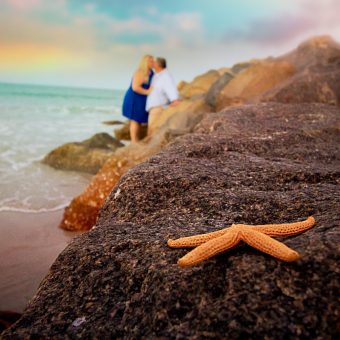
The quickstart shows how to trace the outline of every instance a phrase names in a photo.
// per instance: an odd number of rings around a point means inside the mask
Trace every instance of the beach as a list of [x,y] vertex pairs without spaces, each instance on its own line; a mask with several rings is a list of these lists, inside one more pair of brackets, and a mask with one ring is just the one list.
[[63,208],[88,185],[92,174],[73,171],[60,171],[41,163],[45,155],[62,144],[74,141],[81,141],[101,132],[112,134],[113,127],[101,123],[106,120],[121,118],[120,111],[122,91],[94,89],[0,83],[0,132],[1,136],[0,153],[0,311],[8,310],[22,313],[26,304],[34,295],[40,282],[44,278],[53,262],[76,234],[64,231],[58,227],[62,219]]
[[22,312],[28,302],[34,295],[39,285],[40,281],[44,278],[52,264],[59,254],[78,233],[64,231],[58,227],[63,211],[62,209],[58,211],[39,213],[0,212],[0,268],[1,272],[0,281],[0,310],[9,310],[17,312]]

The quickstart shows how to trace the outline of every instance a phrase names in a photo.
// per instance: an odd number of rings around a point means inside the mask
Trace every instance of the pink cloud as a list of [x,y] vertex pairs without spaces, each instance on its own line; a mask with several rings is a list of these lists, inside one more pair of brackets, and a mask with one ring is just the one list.
[[30,9],[39,5],[41,5],[41,0],[5,0],[10,6],[15,8],[18,9],[24,10],[26,9]]

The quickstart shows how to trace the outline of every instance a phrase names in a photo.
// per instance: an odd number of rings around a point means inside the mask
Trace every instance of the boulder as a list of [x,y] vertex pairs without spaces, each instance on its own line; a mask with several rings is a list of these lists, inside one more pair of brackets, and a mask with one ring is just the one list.
[[260,97],[260,101],[265,102],[270,101],[286,103],[292,103],[315,102],[331,104],[340,106],[340,59],[325,65],[315,65],[308,68],[289,79],[278,86],[268,91],[261,96]]
[[[165,128],[186,130],[190,130],[194,126],[196,121],[197,121],[196,117],[202,113],[210,111],[210,107],[206,104],[204,98],[198,97],[192,99],[182,100],[178,105],[171,107],[171,106],[162,110],[158,115],[150,118],[148,124],[148,135],[152,135],[161,127],[165,126]],[[187,119],[192,116],[192,122]]]
[[317,36],[309,39],[300,44],[297,48],[290,52],[275,59],[279,61],[283,60],[288,62],[294,66],[298,71],[302,71],[307,68],[314,65],[326,65],[340,59],[340,44],[333,39],[329,36]]
[[102,123],[106,125],[120,125],[124,124],[124,122],[117,120],[111,120],[107,121],[103,121]]
[[89,230],[95,223],[100,208],[109,194],[120,178],[126,172],[131,168],[146,160],[149,157],[158,152],[168,143],[179,136],[191,131],[194,127],[203,117],[207,107],[202,100],[197,99],[191,101],[183,102],[175,108],[164,110],[166,116],[168,110],[172,113],[164,119],[160,119],[157,124],[157,129],[149,136],[140,142],[128,145],[116,151],[114,155],[109,159],[98,173],[92,178],[88,187],[78,196],[73,199],[69,206],[65,209],[63,219],[60,224],[60,227],[66,230]]
[[212,107],[212,108],[216,108],[217,102],[217,98],[220,93],[225,86],[234,78],[234,74],[230,72],[226,72],[220,76],[212,85],[207,93],[206,92],[205,99],[206,103]]
[[115,150],[123,146],[123,144],[106,133],[99,133],[88,139],[82,142],[67,143],[53,150],[47,155],[46,155],[42,161],[43,163],[51,166],[57,169],[79,171],[91,173],[95,174],[113,154]]
[[200,95],[204,94],[208,91],[211,86],[220,76],[219,72],[216,70],[211,70],[207,72],[194,78],[193,82],[182,84],[180,86],[179,93],[182,98],[189,98]]
[[244,103],[272,88],[276,85],[291,77],[295,72],[294,67],[289,63],[285,61],[277,61],[265,60],[254,64],[251,66],[245,69],[232,79],[221,89],[219,93],[215,94],[215,101],[216,110],[220,110],[227,106]]
[[[117,140],[122,140],[126,141],[131,140],[130,131],[130,122],[128,121],[124,123],[124,124],[121,128],[115,129],[114,132],[115,138],[119,139]],[[148,127],[147,124],[142,124],[141,127],[141,139],[143,139],[147,134]]]
[[[2,339],[25,338],[167,338],[171,339],[230,338],[311,338],[336,338],[339,308],[338,304],[340,224],[339,170],[340,112],[338,108],[321,104],[293,104],[268,103],[229,109],[220,113],[208,115],[195,129],[194,133],[178,138],[164,150],[125,174],[111,193],[101,211],[95,227],[91,231],[76,238],[58,257],[19,321],[2,334]],[[242,244],[199,265],[183,269],[176,264],[177,259],[186,253],[188,249],[171,249],[166,246],[166,239],[217,230],[233,223],[263,224],[292,222],[304,219],[311,215],[315,216],[316,224],[311,230],[281,241],[301,254],[301,259],[294,263],[284,263]]]

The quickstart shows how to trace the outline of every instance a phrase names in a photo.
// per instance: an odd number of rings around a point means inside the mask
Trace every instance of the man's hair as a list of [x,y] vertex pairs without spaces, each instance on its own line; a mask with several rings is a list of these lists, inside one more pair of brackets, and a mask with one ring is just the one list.
[[159,66],[164,69],[167,67],[166,59],[161,57],[157,57],[156,60]]

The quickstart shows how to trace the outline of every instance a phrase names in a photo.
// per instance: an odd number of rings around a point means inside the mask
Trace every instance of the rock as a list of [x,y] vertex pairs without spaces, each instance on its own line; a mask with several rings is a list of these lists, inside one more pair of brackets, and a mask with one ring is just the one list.
[[[59,256],[20,320],[2,335],[2,339],[23,338],[179,338],[276,338],[336,338],[339,309],[338,305],[340,224],[339,168],[340,112],[338,108],[321,104],[286,104],[270,103],[232,108],[217,114],[210,114],[196,127],[195,132],[178,138],[164,150],[126,173],[107,199],[93,230],[76,238]],[[182,269],[175,262],[189,250],[183,249],[171,249],[166,246],[167,239],[215,230],[234,223],[285,223],[304,219],[312,214],[318,223],[312,230],[282,241],[302,255],[297,263],[284,263],[244,245],[217,256],[195,267]]]
[[89,139],[82,142],[67,143],[51,151],[42,161],[43,163],[51,166],[57,169],[79,171],[91,173],[95,173],[103,166],[107,159],[113,155],[114,151],[123,146],[123,144],[106,133],[98,133]]
[[212,85],[207,93],[206,92],[205,100],[207,104],[214,108],[216,108],[217,100],[217,98],[220,93],[225,86],[234,78],[234,74],[230,72],[226,72],[218,78]]
[[237,74],[253,65],[253,64],[257,62],[257,60],[253,59],[255,60],[253,60],[249,62],[241,62],[236,64],[232,66],[231,71],[233,74]]
[[92,178],[90,184],[78,197],[74,198],[70,204],[65,210],[63,218],[60,224],[60,227],[67,230],[89,230],[95,223],[100,208],[111,191],[122,175],[131,168],[144,161],[149,157],[159,151],[169,142],[179,136],[191,131],[198,122],[203,118],[205,113],[209,111],[209,107],[205,103],[203,99],[196,98],[195,100],[189,100],[181,102],[178,106],[164,110],[159,118],[153,122],[150,126],[151,135],[140,142],[136,144],[131,144],[119,149],[105,164],[98,174]]
[[166,125],[166,128],[174,129],[189,130],[201,119],[196,119],[202,113],[211,111],[209,106],[208,106],[203,98],[195,98],[193,99],[183,100],[177,105],[173,107],[169,107],[163,110],[156,116],[150,117],[148,125],[148,135],[151,135],[161,127]]
[[221,89],[219,93],[215,94],[215,104],[217,112],[227,106],[237,104],[237,105],[245,103],[255,97],[260,95],[271,88],[287,79],[293,75],[295,71],[292,65],[285,61],[271,61],[267,60],[265,61],[261,61],[245,69],[231,80]]
[[293,65],[298,71],[302,71],[307,68],[314,65],[326,65],[340,59],[340,44],[332,39],[330,36],[317,36],[312,38],[311,38],[302,43],[295,49],[289,53],[277,58],[278,61],[283,60],[288,62]]
[[180,96],[185,99],[204,94],[208,91],[211,86],[220,76],[219,72],[215,70],[211,70],[209,71],[196,77],[192,82],[181,85],[181,86],[180,90],[179,88]]
[[188,85],[188,82],[181,80],[183,81],[180,81],[177,85],[177,90],[180,91],[187,85]]
[[[119,140],[123,140],[128,141],[126,140],[131,140],[130,133],[130,123],[129,121],[125,123],[124,124],[121,128],[119,128],[114,130],[114,134],[117,139]],[[147,134],[148,127],[146,124],[142,124],[141,127],[141,139],[145,138],[145,137]]]
[[327,65],[315,65],[299,73],[278,86],[266,92],[260,97],[260,101],[264,102],[271,101],[286,103],[292,103],[315,102],[331,104],[340,106],[340,59],[339,62],[331,63]]
[[17,313],[18,312],[6,311],[0,311],[0,333],[11,326],[13,324],[21,317],[21,314]]
[[108,125],[119,125],[124,124],[124,122],[117,120],[111,120],[107,121],[103,121],[102,123]]

